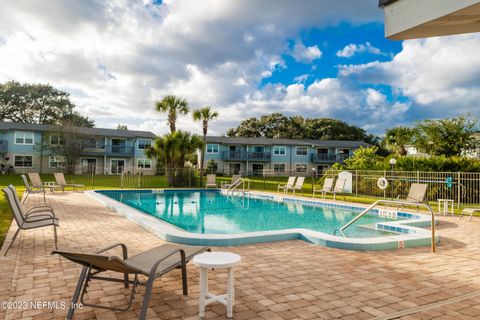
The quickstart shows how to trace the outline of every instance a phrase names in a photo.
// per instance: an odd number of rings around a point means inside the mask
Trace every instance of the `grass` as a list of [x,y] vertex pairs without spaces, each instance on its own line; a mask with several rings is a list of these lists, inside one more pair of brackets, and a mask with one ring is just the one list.
[[10,226],[12,219],[12,214],[5,198],[1,198],[0,201],[0,247],[2,246],[5,239],[6,234]]

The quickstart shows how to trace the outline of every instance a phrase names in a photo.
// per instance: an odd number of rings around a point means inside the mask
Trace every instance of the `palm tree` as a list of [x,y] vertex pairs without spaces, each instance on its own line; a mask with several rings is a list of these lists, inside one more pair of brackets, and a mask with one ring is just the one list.
[[386,147],[390,150],[401,156],[407,155],[407,149],[406,151],[407,146],[413,143],[414,133],[415,135],[415,129],[413,128],[402,126],[391,128],[386,131],[385,140]]
[[[205,106],[205,107],[198,109],[193,112],[193,120],[197,122],[200,121],[202,122],[203,136],[203,141],[204,147],[206,146],[206,138],[208,131],[208,127],[209,121],[217,118],[219,114],[215,111],[212,111],[209,106]],[[205,147],[201,149],[200,170],[200,182],[203,186],[203,175],[204,165],[205,151]]]
[[167,181],[170,186],[176,186],[182,183],[183,171],[186,162],[191,155],[195,153],[196,150],[203,148],[203,141],[196,135],[191,135],[190,133],[182,131],[176,131],[173,133],[167,134],[156,139],[152,147],[146,150],[146,155],[150,158],[158,157],[158,161],[162,161],[165,166],[165,170]]
[[188,102],[184,99],[177,97],[173,95],[167,95],[160,100],[155,102],[155,106],[157,111],[165,113],[168,113],[168,121],[171,133],[174,133],[176,130],[176,126],[177,118],[178,114],[187,114],[189,111]]

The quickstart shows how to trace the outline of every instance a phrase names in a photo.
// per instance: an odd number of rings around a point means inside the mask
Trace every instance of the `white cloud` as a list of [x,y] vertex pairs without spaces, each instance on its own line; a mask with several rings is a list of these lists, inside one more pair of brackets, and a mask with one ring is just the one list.
[[308,47],[303,44],[304,43],[298,42],[296,42],[292,50],[292,55],[297,62],[310,63],[311,63],[315,60],[321,58],[322,54],[322,52],[318,47],[317,45],[312,46]]
[[341,50],[337,51],[336,55],[339,57],[348,58],[353,57],[354,55],[367,52],[371,54],[378,55],[387,55],[384,53],[379,49],[373,46],[368,42],[364,43],[366,44],[350,44],[346,46]]

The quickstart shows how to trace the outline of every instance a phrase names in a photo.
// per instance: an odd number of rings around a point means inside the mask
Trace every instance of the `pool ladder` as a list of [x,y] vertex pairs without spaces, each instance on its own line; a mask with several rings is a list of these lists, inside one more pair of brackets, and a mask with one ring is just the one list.
[[397,205],[397,210],[399,205],[413,205],[426,208],[429,212],[431,216],[431,220],[432,242],[431,244],[432,248],[432,252],[435,252],[435,222],[434,213],[431,207],[426,203],[421,203],[404,201],[396,200],[388,200],[382,199],[378,200],[364,210],[354,218],[339,229],[335,229],[334,234],[336,236],[337,231],[344,237],[346,237],[344,231],[363,216],[380,204],[386,205],[389,204]]
[[248,179],[240,178],[237,180],[231,185],[227,188],[227,196],[229,192],[230,193],[233,194],[234,191],[240,191],[237,189],[241,186],[242,186],[242,190],[241,192],[245,193],[245,187],[246,185],[248,191],[250,188],[250,182]]

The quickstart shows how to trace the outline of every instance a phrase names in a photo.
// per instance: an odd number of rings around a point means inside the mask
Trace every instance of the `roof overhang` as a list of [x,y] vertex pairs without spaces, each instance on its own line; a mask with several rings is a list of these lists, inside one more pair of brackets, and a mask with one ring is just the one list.
[[380,0],[379,5],[384,8],[385,24],[385,36],[390,39],[395,40],[402,40],[467,33],[480,32],[480,0]]

